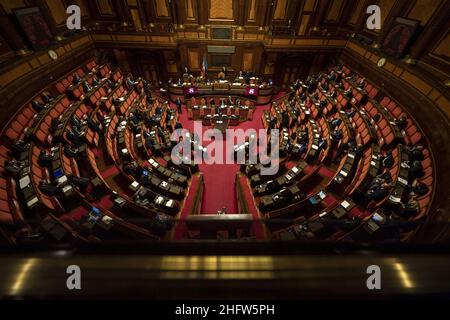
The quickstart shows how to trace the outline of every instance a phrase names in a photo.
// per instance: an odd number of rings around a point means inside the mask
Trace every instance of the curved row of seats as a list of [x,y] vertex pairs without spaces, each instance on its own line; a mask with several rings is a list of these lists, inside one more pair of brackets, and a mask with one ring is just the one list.
[[[281,112],[286,111],[291,117],[289,127],[303,128],[305,126],[311,129],[311,124],[316,122],[320,125],[319,135],[330,143],[330,122],[334,117],[342,120],[338,128],[343,132],[341,143],[345,143],[355,138],[356,144],[361,146],[363,151],[357,160],[351,151],[344,155],[326,186],[326,190],[333,192],[333,199],[320,214],[311,216],[307,213],[294,215],[296,223],[289,227],[273,229],[273,237],[278,238],[285,232],[299,234],[303,227],[308,229],[307,223],[314,222],[318,235],[321,231],[326,239],[344,239],[371,222],[371,218],[379,214],[378,208],[383,208],[390,203],[392,199],[405,193],[407,174],[401,163],[407,160],[403,145],[409,146],[419,143],[426,143],[420,130],[411,117],[388,97],[382,95],[381,91],[370,83],[366,83],[362,89],[356,86],[363,78],[351,72],[349,68],[344,66],[340,71],[334,68],[328,69],[342,73],[342,88],[322,77],[319,86],[312,92],[303,84],[297,89],[292,100],[273,105],[271,109],[263,115],[263,123],[267,127],[271,117],[276,117],[281,123]],[[362,200],[369,184],[380,172],[380,159],[385,150],[392,150],[394,163],[389,170],[394,184],[390,194],[381,200],[368,203]],[[352,207],[346,214],[354,222],[353,227],[345,232],[338,228],[329,228],[335,232],[323,233],[323,224],[319,229],[316,224],[321,224],[325,213],[342,211],[339,198],[347,204],[354,199],[361,204],[362,208],[367,205],[369,212]],[[433,179],[432,162],[429,150],[424,148],[422,164],[424,175],[418,179],[429,188],[427,194],[419,197],[419,213],[410,219],[417,220],[426,216],[433,190]],[[321,151],[322,156],[318,158],[307,157],[312,143],[310,131],[307,152],[303,159],[312,164],[316,163],[320,164],[327,163],[325,153],[329,151],[332,155],[336,150],[328,144],[327,148]],[[266,217],[270,218],[289,213],[292,205],[287,203],[283,207],[266,211]],[[315,196],[323,183],[302,190],[307,199]],[[394,124],[394,120],[404,116],[408,117],[405,130],[400,129]],[[322,98],[328,100],[324,107],[319,107],[319,102]],[[336,90],[336,99],[324,93]],[[346,97],[346,90],[352,92],[352,97]],[[254,185],[255,191],[265,185]],[[275,199],[279,193],[275,192],[271,196]],[[257,191],[255,201],[260,202]],[[300,114],[291,111],[296,107]],[[309,237],[315,232],[305,232]],[[351,118],[346,114],[352,110]],[[299,229],[300,222],[306,223]],[[291,153],[288,158],[294,159]],[[377,114],[379,119],[375,119]]]

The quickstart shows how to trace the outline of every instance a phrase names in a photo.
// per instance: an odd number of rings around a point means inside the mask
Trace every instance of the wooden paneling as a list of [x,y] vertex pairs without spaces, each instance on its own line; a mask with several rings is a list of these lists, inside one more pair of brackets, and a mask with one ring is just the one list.
[[11,14],[13,9],[14,9],[27,6],[26,1],[22,0],[0,0],[0,3],[8,14]]
[[313,10],[316,3],[316,0],[306,0],[304,6],[303,11],[311,11]]
[[188,54],[189,68],[192,70],[199,70],[200,68],[200,62],[199,49],[195,48],[189,48],[188,50]]
[[354,6],[354,10],[353,8],[352,14],[349,21],[349,25],[356,25],[357,22],[361,15],[365,15],[365,10],[366,8],[364,7],[365,1],[366,0],[355,0],[356,4]]
[[253,68],[253,53],[251,52],[245,52],[244,51],[243,56],[242,70],[249,71],[254,71]]
[[343,8],[344,0],[334,0],[328,12],[327,19],[327,21],[338,21],[341,15]]
[[45,0],[50,12],[56,24],[59,25],[65,23],[66,19],[67,19],[66,8],[62,1],[60,0]]
[[111,2],[111,0],[96,0],[99,11],[102,16],[112,16],[113,14],[113,10]]
[[247,21],[256,21],[257,8],[256,5],[257,0],[249,0],[248,3],[249,1],[248,7],[249,5],[249,12]]
[[157,17],[169,17],[169,10],[168,5],[166,0],[155,0],[156,2],[156,11]]
[[448,31],[447,33],[438,44],[434,49],[432,52],[433,56],[436,56],[442,59],[448,63],[450,63],[450,54],[449,50],[450,46],[450,34]]
[[392,9],[396,3],[395,1],[389,0],[380,0],[378,4],[381,10],[381,23],[382,29],[388,26],[385,25],[386,21],[387,23],[387,18],[388,18],[390,14]]
[[288,0],[277,0],[276,3],[275,11],[273,17],[274,20],[282,20],[286,19],[288,4]]
[[226,20],[232,20],[233,18],[233,1],[231,0],[210,0],[210,2],[209,15],[210,19],[217,20],[225,19]]
[[194,1],[192,0],[185,0],[186,14],[186,19],[189,20],[196,20],[194,12],[195,12],[194,3]]
[[310,15],[303,15],[301,21],[300,25],[299,26],[298,35],[304,35],[306,33],[308,24],[309,24],[310,19]]
[[408,18],[412,19],[419,20],[421,25],[423,26],[427,24],[432,15],[434,14],[436,10],[440,5],[442,1],[438,0],[431,1],[427,0],[416,0],[411,10],[408,15]]

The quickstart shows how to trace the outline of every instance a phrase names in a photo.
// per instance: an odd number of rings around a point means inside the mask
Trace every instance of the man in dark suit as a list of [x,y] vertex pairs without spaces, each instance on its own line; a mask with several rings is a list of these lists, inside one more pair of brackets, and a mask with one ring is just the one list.
[[77,155],[78,154],[76,149],[72,148],[73,147],[68,144],[66,144],[64,148],[64,155],[69,158],[75,158]]
[[46,108],[46,106],[45,105],[41,103],[36,100],[33,100],[31,103],[32,108],[37,112],[40,112]]
[[391,168],[392,167],[394,163],[394,159],[391,150],[387,150],[385,155],[381,158],[381,160],[383,167],[387,168]]
[[12,177],[17,178],[19,177],[21,172],[22,172],[22,166],[21,162],[14,160],[6,160],[4,164],[4,172],[5,176],[8,176]]
[[41,180],[39,184],[39,188],[42,193],[50,197],[56,196],[60,191],[59,187],[52,183],[49,183],[43,180]]
[[73,76],[72,84],[75,85],[77,85],[81,80],[81,79],[77,73],[74,73]]
[[182,103],[180,98],[178,97],[175,102],[176,102],[177,110],[178,113],[181,114],[182,114]]
[[53,159],[54,159],[54,155],[51,153],[46,152],[45,150],[41,150],[39,156],[38,161],[39,159],[39,164],[44,167],[51,167]]

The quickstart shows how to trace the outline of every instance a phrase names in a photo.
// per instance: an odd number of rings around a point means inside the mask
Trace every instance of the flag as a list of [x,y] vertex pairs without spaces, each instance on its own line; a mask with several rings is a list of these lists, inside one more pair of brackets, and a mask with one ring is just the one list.
[[206,54],[204,54],[202,64],[202,73],[205,78],[208,70],[208,64]]

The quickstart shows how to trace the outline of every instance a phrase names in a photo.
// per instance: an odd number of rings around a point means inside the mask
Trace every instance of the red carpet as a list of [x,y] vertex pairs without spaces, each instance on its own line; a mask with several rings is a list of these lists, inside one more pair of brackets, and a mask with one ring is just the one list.
[[66,215],[75,221],[79,221],[82,217],[87,215],[88,213],[87,209],[86,209],[83,207],[79,207],[77,208]]
[[119,173],[119,169],[115,166],[111,166],[111,167],[107,169],[102,172],[101,173],[103,178],[106,179],[110,177]]

